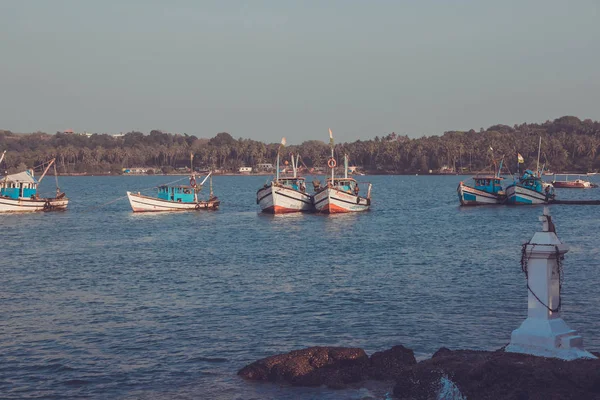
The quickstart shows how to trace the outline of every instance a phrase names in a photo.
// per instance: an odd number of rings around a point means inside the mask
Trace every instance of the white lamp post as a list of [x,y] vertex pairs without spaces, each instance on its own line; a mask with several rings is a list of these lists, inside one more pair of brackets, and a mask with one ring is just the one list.
[[507,352],[520,353],[571,360],[579,358],[597,358],[583,349],[583,338],[574,330],[569,328],[560,315],[561,297],[562,261],[564,255],[568,250],[568,246],[560,241],[555,232],[555,228],[546,206],[543,214],[540,219],[543,225],[542,232],[536,232],[533,237],[523,248],[522,265],[527,278],[528,298],[528,316],[518,329],[512,332],[510,344],[506,348]]

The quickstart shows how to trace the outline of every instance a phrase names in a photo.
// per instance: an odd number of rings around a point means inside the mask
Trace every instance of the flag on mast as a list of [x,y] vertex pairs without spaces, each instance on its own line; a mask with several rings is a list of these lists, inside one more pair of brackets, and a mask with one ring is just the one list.
[[522,164],[523,162],[524,164],[524,159],[520,153],[518,153],[518,163]]
[[333,139],[333,134],[331,129],[329,128],[330,144],[332,147],[334,142]]
[[286,139],[284,136],[281,141],[281,145],[284,146],[286,145]]

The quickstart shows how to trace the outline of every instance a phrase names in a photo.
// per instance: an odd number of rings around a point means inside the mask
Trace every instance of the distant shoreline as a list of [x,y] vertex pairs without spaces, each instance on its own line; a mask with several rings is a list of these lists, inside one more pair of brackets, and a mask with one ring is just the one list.
[[[189,173],[156,174],[121,174],[99,173],[59,173],[58,176],[129,176],[133,177],[148,176],[189,176]],[[410,176],[471,176],[477,173],[459,174],[451,174],[429,173],[419,174],[421,173],[382,173],[366,173],[363,175],[350,174],[347,176],[355,178],[363,176],[389,176],[393,175]],[[213,173],[212,176],[274,176],[275,173]],[[300,176],[309,176],[330,175],[327,173],[320,172],[318,173],[314,173],[300,174]],[[197,173],[198,176],[205,176],[205,173]],[[282,177],[290,176],[287,174],[281,174]]]

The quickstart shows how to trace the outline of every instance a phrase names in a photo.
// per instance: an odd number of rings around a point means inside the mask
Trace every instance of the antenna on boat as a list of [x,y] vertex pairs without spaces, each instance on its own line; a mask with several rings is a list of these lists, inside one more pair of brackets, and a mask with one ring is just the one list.
[[58,183],[58,178],[57,174],[56,163],[53,163],[53,167],[55,180],[56,188],[56,194],[57,198],[60,193],[60,189]]
[[[330,143],[331,153],[331,160],[335,161],[334,156],[334,142],[332,130],[329,128]],[[331,183],[333,186],[334,181],[334,177],[335,165],[334,163],[332,168],[331,166]]]
[[299,154],[296,154],[296,158],[294,158],[294,154],[292,152],[291,154],[292,163],[293,171],[293,177],[296,178],[297,178],[297,174],[299,158]]
[[194,178],[195,178],[195,173],[193,165],[194,153],[192,152],[190,152],[190,169],[191,177]]
[[0,162],[1,164],[5,156],[6,150],[4,151],[3,152],[0,158]]
[[281,143],[279,147],[277,152],[276,169],[276,179],[277,183],[279,181],[280,167],[280,152],[282,148],[286,145],[286,139],[284,136],[281,140]]
[[348,155],[346,154],[344,154],[344,178],[347,179],[348,177]]
[[541,146],[541,142],[542,140],[541,135],[539,139],[538,154],[536,170],[538,174],[538,176],[541,176],[539,169],[540,156]]

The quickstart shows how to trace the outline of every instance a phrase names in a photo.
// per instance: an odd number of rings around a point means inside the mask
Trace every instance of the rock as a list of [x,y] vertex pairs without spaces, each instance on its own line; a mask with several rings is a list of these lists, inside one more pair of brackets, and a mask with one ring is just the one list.
[[401,345],[398,345],[388,350],[374,353],[370,358],[370,367],[369,376],[371,379],[382,380],[395,379],[405,371],[408,365],[409,366],[417,364],[413,351]]
[[272,356],[255,362],[241,369],[237,374],[246,379],[277,382],[282,381],[299,386],[316,386],[325,385],[335,388],[341,388],[350,383],[362,381],[367,378],[369,360],[364,350],[357,348],[327,347],[313,347],[299,350],[284,354]]
[[395,380],[394,394],[398,399],[425,400],[435,399],[454,400],[468,399],[487,400],[497,399],[510,400],[537,400],[600,399],[600,360],[581,360],[567,361],[505,352],[501,349],[495,352],[463,350],[452,351],[446,348],[439,349],[431,359],[417,363],[412,350],[400,345],[391,349],[373,354],[369,360],[363,349],[335,347],[313,347],[273,356],[257,361],[241,369],[238,374],[246,379],[276,382],[285,382],[299,386],[316,386],[325,385],[331,388],[364,385],[369,380]]
[[440,349],[431,359],[420,362],[409,369],[404,375],[400,376],[394,389],[394,395],[400,399],[436,399],[444,386],[448,387],[448,382],[455,385],[464,398],[485,400],[498,399],[514,400],[561,399],[591,399],[600,398],[600,360],[583,360],[567,361],[499,351],[495,352],[472,351],[466,350],[453,351]]

